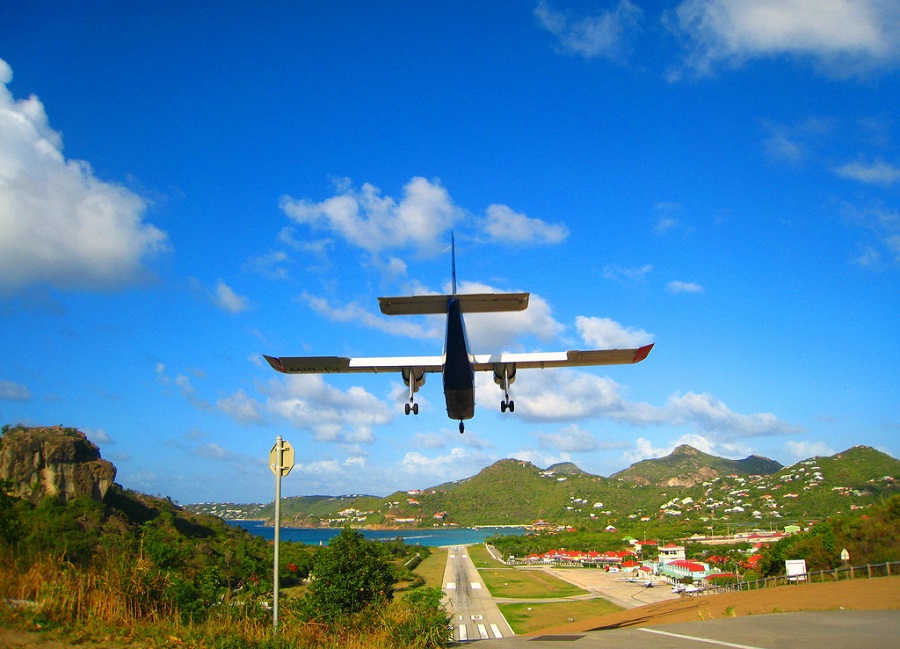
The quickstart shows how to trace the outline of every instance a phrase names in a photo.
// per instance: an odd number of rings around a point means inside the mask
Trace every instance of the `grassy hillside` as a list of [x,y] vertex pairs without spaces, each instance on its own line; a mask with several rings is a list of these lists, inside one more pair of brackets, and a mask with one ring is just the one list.
[[[812,458],[788,467],[755,455],[743,460],[723,460],[683,445],[667,457],[640,462],[609,479],[588,474],[569,462],[543,470],[528,462],[512,459],[500,460],[474,476],[425,489],[394,493],[383,497],[364,495],[296,497],[282,500],[283,523],[304,526],[353,524],[357,526],[428,527],[435,525],[527,525],[541,518],[552,524],[599,530],[609,525],[634,533],[675,525],[680,530],[702,532],[711,528],[723,530],[730,526],[781,527],[788,523],[822,518],[832,513],[862,509],[898,491],[893,477],[900,474],[900,461],[868,447],[855,447],[829,458]],[[274,508],[271,504],[261,510],[261,517],[272,517]]]
[[690,487],[708,480],[731,475],[767,475],[775,472],[783,467],[779,462],[758,456],[753,456],[740,460],[733,460],[712,456],[687,445],[678,446],[668,457],[644,460],[610,476],[614,478],[645,485]]

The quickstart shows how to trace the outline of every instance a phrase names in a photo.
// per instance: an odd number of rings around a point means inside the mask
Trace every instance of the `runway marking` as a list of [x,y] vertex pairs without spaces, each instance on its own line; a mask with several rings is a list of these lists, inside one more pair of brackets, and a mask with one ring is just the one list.
[[459,625],[458,629],[459,633],[459,642],[463,642],[467,641],[467,627],[464,625]]
[[456,586],[455,582],[447,582],[446,587],[446,589],[451,590],[456,588]]
[[486,628],[484,624],[478,624],[477,627],[481,639],[490,639]]
[[481,589],[482,587],[481,583],[477,582],[471,582],[471,588],[476,589]]
[[499,639],[503,637],[503,636],[497,624],[491,624],[490,626],[495,638]]
[[639,631],[668,636],[670,637],[707,643],[727,647],[731,647],[737,649],[762,649],[759,647],[728,642],[680,634],[649,628],[640,628]]

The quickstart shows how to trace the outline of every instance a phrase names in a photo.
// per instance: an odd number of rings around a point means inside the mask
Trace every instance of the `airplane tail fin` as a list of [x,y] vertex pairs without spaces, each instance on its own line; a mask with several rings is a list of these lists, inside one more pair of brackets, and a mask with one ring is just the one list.
[[447,314],[450,300],[456,300],[462,313],[475,313],[521,311],[527,308],[530,294],[526,293],[457,294],[457,287],[455,252],[455,237],[451,231],[451,253],[452,295],[421,295],[378,298],[381,311],[386,315],[410,315]]

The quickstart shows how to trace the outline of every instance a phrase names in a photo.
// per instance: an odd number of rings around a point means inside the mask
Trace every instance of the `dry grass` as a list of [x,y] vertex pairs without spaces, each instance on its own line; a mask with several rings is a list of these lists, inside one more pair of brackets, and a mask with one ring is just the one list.
[[895,576],[828,583],[791,585],[744,592],[682,598],[622,611],[603,616],[578,620],[569,625],[542,629],[542,633],[574,633],[588,630],[646,626],[750,615],[757,615],[784,612],[830,610],[842,608],[852,610],[875,610],[900,609],[900,578]]
[[[334,627],[303,620],[291,598],[282,598],[279,634],[274,636],[271,615],[257,604],[216,606],[204,622],[184,622],[178,611],[162,597],[166,579],[141,561],[129,565],[109,563],[103,569],[87,568],[79,569],[57,558],[41,557],[21,569],[0,557],[0,625],[30,630],[55,631],[53,642],[65,647],[75,644],[86,649],[109,647],[116,641],[139,647],[168,647],[218,649],[377,649],[424,646],[425,637],[403,637],[417,628],[414,612],[398,598],[386,610],[364,612]],[[0,646],[5,646],[4,633],[0,628]]]

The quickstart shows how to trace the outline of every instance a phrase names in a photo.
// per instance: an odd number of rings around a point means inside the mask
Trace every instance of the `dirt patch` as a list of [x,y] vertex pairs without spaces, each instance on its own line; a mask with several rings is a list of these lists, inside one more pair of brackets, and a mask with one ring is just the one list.
[[831,583],[791,585],[746,592],[688,597],[630,609],[558,627],[540,630],[537,634],[569,634],[595,630],[660,625],[741,616],[785,612],[829,610],[842,608],[853,610],[883,610],[900,608],[900,577],[881,578]]

